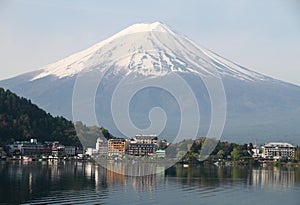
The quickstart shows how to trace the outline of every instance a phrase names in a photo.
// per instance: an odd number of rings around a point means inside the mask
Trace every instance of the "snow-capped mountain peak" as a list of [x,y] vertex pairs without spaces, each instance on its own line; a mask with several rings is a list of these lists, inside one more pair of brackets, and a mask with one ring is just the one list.
[[75,75],[85,69],[86,61],[92,57],[98,51],[104,46],[115,40],[123,37],[125,38],[129,35],[133,35],[138,33],[153,32],[167,33],[171,34],[175,34],[168,26],[160,22],[155,22],[153,23],[144,23],[134,24],[128,27],[109,38],[105,40],[100,42],[89,48],[80,52],[76,53],[54,63],[48,65],[40,69],[40,73],[31,80],[34,80],[45,77],[51,75],[61,78]]
[[141,32],[159,32],[174,33],[167,25],[158,21],[157,22],[149,23],[140,23],[134,24],[121,31],[112,37],[119,37],[125,35]]
[[114,67],[114,72],[119,69],[127,69],[131,72],[135,72],[144,76],[158,76],[165,75],[171,72],[188,72],[203,76],[210,75],[215,75],[230,76],[245,80],[261,80],[268,79],[264,76],[243,68],[223,58],[204,48],[200,47],[195,43],[182,35],[176,33],[165,24],[158,22],[152,23],[141,23],[132,25],[128,27],[109,38],[87,49],[44,67],[40,70],[39,74],[32,78],[31,81],[48,76],[54,76],[58,78],[62,78],[76,75],[80,72],[95,69],[104,70],[108,67]]

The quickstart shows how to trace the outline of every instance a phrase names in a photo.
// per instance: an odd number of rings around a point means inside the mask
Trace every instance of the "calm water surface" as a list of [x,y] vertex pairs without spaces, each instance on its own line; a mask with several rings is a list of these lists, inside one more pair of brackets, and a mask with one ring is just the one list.
[[229,205],[241,204],[300,205],[300,168],[260,168],[238,167],[198,166],[187,168],[183,168],[180,166],[173,167],[162,173],[154,175],[141,177],[134,177],[126,176],[109,171],[96,164],[89,162],[64,162],[58,163],[36,162],[24,163],[16,161],[17,162],[0,162],[0,203],[3,204],[173,204],[231,204]]

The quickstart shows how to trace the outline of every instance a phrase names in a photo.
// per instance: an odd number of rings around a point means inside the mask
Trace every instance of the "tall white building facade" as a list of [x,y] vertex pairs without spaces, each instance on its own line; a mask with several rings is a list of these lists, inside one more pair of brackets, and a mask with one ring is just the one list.
[[262,148],[262,157],[266,159],[272,159],[289,158],[293,158],[295,157],[296,147],[289,143],[281,142],[272,142],[265,144]]

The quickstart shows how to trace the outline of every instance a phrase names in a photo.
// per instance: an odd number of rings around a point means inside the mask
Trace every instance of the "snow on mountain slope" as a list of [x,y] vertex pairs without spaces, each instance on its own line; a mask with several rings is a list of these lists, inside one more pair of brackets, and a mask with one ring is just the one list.
[[[281,141],[288,139],[298,141],[300,130],[299,124],[300,120],[300,87],[270,78],[242,67],[220,56],[209,50],[198,45],[183,35],[178,34],[162,23],[156,22],[148,24],[135,24],[125,29],[113,36],[83,51],[70,56],[33,72],[27,73],[8,79],[0,81],[0,86],[15,92],[21,96],[28,98],[51,114],[64,116],[71,120],[73,116],[73,109],[74,87],[78,85],[79,79],[86,79],[88,90],[90,82],[99,83],[99,76],[104,76],[95,91],[95,114],[100,123],[118,136],[120,134],[111,115],[113,95],[120,97],[122,92],[116,93],[117,88],[125,88],[119,83],[136,78],[134,85],[151,81],[160,82],[176,87],[176,91],[185,90],[182,85],[172,82],[171,77],[176,75],[169,75],[175,72],[186,82],[193,92],[198,103],[201,116],[200,136],[204,136],[208,126],[211,122],[211,111],[212,105],[205,80],[216,80],[221,76],[226,96],[227,108],[224,134],[225,140],[245,142],[253,141],[253,137],[261,138],[263,143],[266,139],[275,140],[274,136]],[[136,93],[130,102],[130,114],[133,123],[142,128],[150,127],[149,112],[152,108],[159,107],[163,108],[168,117],[164,134],[170,136],[177,133],[181,120],[181,109],[172,94],[162,89],[148,87]],[[86,97],[82,97],[85,107],[91,103]],[[217,78],[201,78],[206,76],[217,76]],[[88,118],[92,114],[84,112]],[[214,94],[220,100],[219,93]],[[195,109],[186,109],[193,113]],[[87,121],[86,124],[95,125]]]
[[128,72],[135,72],[144,76],[160,76],[168,74],[170,72],[178,72],[193,73],[202,76],[217,75],[228,76],[244,80],[268,80],[268,77],[246,69],[230,61],[223,58],[204,48],[202,48],[188,38],[173,31],[166,25],[159,22],[148,23],[135,24],[123,30],[111,37],[85,50],[70,56],[54,63],[41,68],[39,74],[30,79],[33,81],[50,75],[58,78],[62,78],[76,75],[80,72],[84,72],[95,69],[103,71],[109,67],[114,67],[114,72],[121,70]]

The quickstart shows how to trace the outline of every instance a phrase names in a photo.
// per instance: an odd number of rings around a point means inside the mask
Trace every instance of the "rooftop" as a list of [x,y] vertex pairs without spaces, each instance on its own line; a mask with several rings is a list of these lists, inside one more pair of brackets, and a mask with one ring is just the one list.
[[286,142],[271,142],[266,144],[265,143],[264,147],[285,147],[294,148],[296,147],[291,144]]
[[139,134],[135,136],[135,139],[142,140],[149,140],[154,139],[152,140],[157,140],[157,135],[143,135]]

